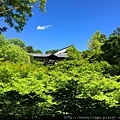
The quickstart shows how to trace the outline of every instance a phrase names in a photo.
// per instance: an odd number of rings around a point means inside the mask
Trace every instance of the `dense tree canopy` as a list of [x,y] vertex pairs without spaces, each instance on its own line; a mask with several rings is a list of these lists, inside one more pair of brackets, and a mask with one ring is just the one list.
[[110,37],[113,36],[120,36],[120,27],[117,27],[110,36]]
[[15,63],[19,62],[22,63],[29,63],[30,62],[30,58],[27,52],[18,46],[13,44],[8,44],[1,46],[0,51],[0,58],[4,58],[4,61],[11,61]]
[[111,64],[120,64],[120,36],[113,36],[109,37],[109,38],[102,47],[103,55],[102,55],[104,60],[105,60]]
[[35,52],[33,53],[42,53],[42,51],[38,49],[33,51]]
[[13,39],[8,39],[8,41],[10,44],[14,44],[24,49],[25,49],[26,45],[24,44],[26,43],[21,40],[16,38],[11,38]]
[[29,53],[42,53],[42,51],[40,50],[34,50],[33,46],[26,46],[26,51]]
[[[40,9],[40,10],[44,12],[45,10],[46,0],[0,0],[0,17],[3,17],[4,18],[4,22],[6,22],[10,27],[14,27],[14,30],[15,28],[18,32],[22,31],[24,26],[29,18],[30,17],[33,15],[32,11],[34,3],[35,4],[37,4]],[[3,27],[1,29],[0,27],[0,32],[3,32],[7,30],[5,29],[7,28]]]
[[107,39],[105,35],[100,33],[100,31],[99,31],[95,32],[95,33],[91,38],[88,43],[88,50],[83,52],[83,57],[86,57],[88,61],[89,60],[91,62],[98,60],[100,60],[100,57],[102,53],[101,47],[105,42]]
[[48,50],[44,53],[49,54],[55,54],[58,50],[59,49],[54,49],[52,50]]
[[0,99],[2,99],[0,103],[1,110],[0,115],[4,115],[5,118],[11,116],[17,118],[27,117],[34,118],[32,117],[42,119],[43,115],[47,116],[62,115],[62,116],[66,114],[73,115],[99,115],[97,116],[106,115],[119,115],[120,109],[119,111],[120,97],[120,88],[119,84],[120,76],[113,77],[109,76],[110,77],[105,77],[104,73],[107,67],[109,66],[107,62],[99,62],[91,64],[85,61],[72,60],[60,61],[57,65],[53,66],[36,66],[32,64],[24,64],[4,63],[0,64],[0,85],[1,83],[0,92]]
[[67,53],[69,57],[68,59],[75,60],[80,60],[81,58],[81,53],[73,46],[72,46],[67,49]]
[[8,41],[10,40],[5,40],[5,37],[2,35],[0,35],[0,58],[3,58],[4,61],[10,61],[16,63],[16,62],[25,63],[29,63],[30,62],[30,58],[27,52],[21,47],[19,45],[11,44],[12,43]]
[[[49,65],[49,64],[45,66],[38,61],[29,64],[28,54],[20,46],[13,43],[11,44],[2,34],[0,37],[0,119],[5,119],[9,118],[14,119],[36,119],[45,120],[53,118],[54,119],[57,115],[61,116],[60,120],[65,118],[62,117],[66,115],[65,120],[72,119],[75,115],[80,117],[83,116],[98,116],[92,119],[104,119],[109,119],[106,117],[113,117],[110,119],[118,119],[117,117],[120,113],[120,51],[120,35],[111,35],[106,39],[105,35],[100,33],[101,32],[97,32],[92,36],[90,44],[89,49],[82,52],[80,52],[75,48],[73,46],[67,49],[69,59],[59,61],[54,65]],[[32,46],[31,48],[34,50]]]
[[34,53],[34,50],[32,46],[27,46],[26,49],[27,52],[30,53]]
[[0,35],[0,46],[3,46],[1,45],[6,44],[5,36],[4,35]]

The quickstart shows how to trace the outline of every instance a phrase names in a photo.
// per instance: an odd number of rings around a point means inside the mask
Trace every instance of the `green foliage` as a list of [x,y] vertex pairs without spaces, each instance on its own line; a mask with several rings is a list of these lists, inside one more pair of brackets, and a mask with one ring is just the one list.
[[120,75],[120,65],[112,65],[110,66],[106,69],[105,74],[108,74],[112,76],[114,76],[118,75],[116,76]]
[[14,27],[15,30],[19,32],[23,30],[24,25],[26,25],[26,23],[30,16],[31,17],[33,15],[32,11],[34,3],[35,4],[37,4],[41,11],[45,12],[45,10],[46,0],[15,0],[17,1],[11,0],[0,0],[0,17],[4,17],[5,19],[4,23],[5,21],[10,27]]
[[[30,58],[27,52],[22,48],[24,46],[24,44],[22,41],[14,39],[15,40],[10,40],[10,41],[5,39],[5,36],[1,35],[0,36],[0,58],[4,60],[5,61],[11,61],[17,63],[15,62],[28,63],[30,62]],[[21,48],[20,45],[22,45],[23,45]],[[19,45],[17,45],[18,43]]]
[[88,61],[82,59],[80,60],[66,60],[58,62],[58,64],[53,66],[46,66],[34,64],[25,64],[6,62],[1,62],[0,65],[0,104],[1,108],[0,114],[6,117],[13,116],[16,118],[28,117],[30,114],[29,118],[33,117],[34,118],[42,118],[41,115],[50,115],[51,117],[55,115],[61,115],[68,114],[75,115],[73,114],[86,115],[119,115],[120,95],[119,90],[120,92],[120,86],[119,79],[120,81],[120,76],[113,76],[115,77],[107,76],[106,78],[105,71],[111,66],[106,62],[95,62],[90,64]]
[[[20,47],[14,44],[10,44],[5,38],[4,36],[0,36],[0,117],[2,116],[4,117],[0,119],[6,119],[11,117],[14,119],[40,119],[44,120],[49,119],[58,115],[62,116],[67,114],[72,115],[100,116],[104,116],[108,115],[115,116],[120,114],[120,80],[119,49],[119,36],[113,36],[109,37],[109,40],[106,40],[105,36],[99,32],[96,32],[93,36],[91,40],[90,46],[91,48],[81,53],[73,47],[67,49],[70,59],[63,60],[58,62],[54,65],[49,65],[43,66],[40,62],[34,61],[31,63],[28,62],[27,56],[28,54]],[[48,116],[47,118],[44,116]]]
[[49,50],[44,53],[48,54],[55,54],[58,50],[59,49],[55,50]]
[[34,53],[34,50],[32,46],[27,46],[26,49],[27,52],[30,53]]
[[120,27],[117,27],[116,30],[114,30],[112,34],[111,33],[110,37],[115,36],[120,36]]
[[25,63],[29,63],[30,62],[30,58],[27,52],[26,53],[23,49],[16,45],[12,44],[9,44],[1,46],[0,51],[0,58],[4,58],[4,61],[11,61],[17,63],[15,62]]
[[102,47],[103,55],[102,53],[103,60],[107,61],[109,63],[115,65],[113,64],[117,65],[120,64],[120,37],[118,36],[111,36],[113,37],[109,37],[109,38]]
[[89,51],[83,52],[83,56],[86,57],[87,57],[87,59],[91,62],[96,61],[100,61],[101,57],[100,59],[102,53],[101,46],[105,43],[106,39],[106,37],[103,33],[102,35],[98,30],[92,37],[89,42],[88,45]]
[[6,43],[5,38],[5,36],[1,34],[0,37],[0,46],[1,46]]
[[26,45],[25,44],[22,40],[15,38],[11,38],[13,39],[8,39],[8,41],[10,44],[14,44],[24,49],[25,49]]
[[81,58],[81,54],[74,46],[70,46],[72,47],[67,48],[67,53],[69,57],[68,59],[75,60],[80,60]]
[[35,50],[34,53],[42,53],[42,51],[40,50]]
[[13,71],[12,71],[5,65],[6,66],[1,66],[0,69],[0,81],[4,83],[6,83],[10,82],[10,80],[14,79],[12,78],[13,76]]
[[96,50],[97,53],[97,49],[99,52],[101,45],[103,45],[106,40],[106,36],[103,34],[102,34],[98,31],[96,32],[95,33],[92,37],[89,42],[88,47],[90,50]]
[[27,52],[30,53],[42,53],[41,50],[33,50],[35,49],[31,46],[27,46],[26,49]]

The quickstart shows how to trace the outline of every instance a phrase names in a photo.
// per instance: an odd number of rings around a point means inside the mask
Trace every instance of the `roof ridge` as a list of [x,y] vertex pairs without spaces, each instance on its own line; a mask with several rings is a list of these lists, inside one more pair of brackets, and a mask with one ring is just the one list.
[[[72,44],[68,46],[58,50],[59,51],[60,51],[69,47],[74,46],[74,44]],[[57,53],[57,52],[56,51],[56,53]]]

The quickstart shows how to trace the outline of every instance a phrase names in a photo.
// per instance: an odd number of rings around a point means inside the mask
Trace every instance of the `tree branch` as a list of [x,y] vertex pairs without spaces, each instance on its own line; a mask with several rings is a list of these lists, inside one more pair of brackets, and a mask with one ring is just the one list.
[[7,10],[0,12],[0,14],[2,14],[6,12],[10,11],[14,9],[19,9],[21,7],[13,7],[11,8],[10,8]]

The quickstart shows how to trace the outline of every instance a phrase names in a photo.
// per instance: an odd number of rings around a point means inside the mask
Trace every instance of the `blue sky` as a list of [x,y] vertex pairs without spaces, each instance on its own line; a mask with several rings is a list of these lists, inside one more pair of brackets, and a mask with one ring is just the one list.
[[[47,50],[54,49],[60,49],[67,46],[71,44],[74,44],[77,49],[81,51],[86,50],[87,48],[87,43],[88,41],[95,32],[99,30],[99,31],[107,36],[110,35],[117,26],[120,26],[120,0],[47,0],[46,10],[47,12],[46,13],[42,13],[35,7],[33,11],[33,17],[28,20],[27,24],[24,28],[24,29],[21,33],[17,33],[14,29],[11,28],[6,32],[3,34],[8,38],[18,38],[22,40],[26,43],[27,46],[33,46],[34,49],[40,49],[43,53]],[[0,25],[4,26],[5,25],[1,20]]]

